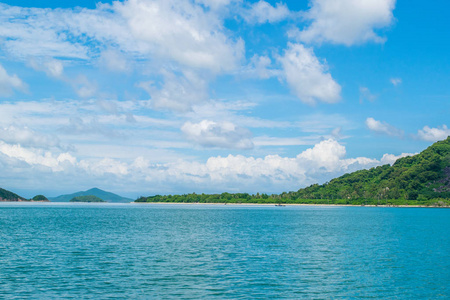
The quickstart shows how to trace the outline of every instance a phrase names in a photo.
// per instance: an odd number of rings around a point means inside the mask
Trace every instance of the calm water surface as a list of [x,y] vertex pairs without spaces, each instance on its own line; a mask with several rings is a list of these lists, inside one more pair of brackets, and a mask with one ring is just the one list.
[[93,299],[120,298],[147,299],[340,299],[450,299],[450,209],[339,207],[301,207],[194,205],[102,204],[17,204],[0,203],[0,298],[52,298]]

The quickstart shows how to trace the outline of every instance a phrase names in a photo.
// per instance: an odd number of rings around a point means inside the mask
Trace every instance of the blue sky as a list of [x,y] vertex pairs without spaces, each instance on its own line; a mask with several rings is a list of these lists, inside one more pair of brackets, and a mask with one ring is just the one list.
[[28,197],[41,193],[50,196],[97,187],[131,197],[169,193],[256,192],[277,193],[301,188],[316,182],[321,183],[348,172],[394,162],[396,158],[417,153],[449,135],[450,92],[448,82],[450,75],[450,28],[447,16],[450,4],[442,0],[425,5],[418,1],[374,0],[249,1],[235,0],[140,0],[118,1],[11,1],[0,1],[0,163],[3,171],[0,177],[0,186]]

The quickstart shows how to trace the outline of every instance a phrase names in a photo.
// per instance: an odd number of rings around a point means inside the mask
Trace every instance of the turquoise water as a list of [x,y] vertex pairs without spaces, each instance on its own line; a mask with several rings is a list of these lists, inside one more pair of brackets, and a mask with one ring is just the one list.
[[0,298],[52,298],[93,299],[121,298],[148,299],[346,299],[450,299],[450,209],[343,207],[295,207],[210,205],[88,204],[5,204],[0,204]]

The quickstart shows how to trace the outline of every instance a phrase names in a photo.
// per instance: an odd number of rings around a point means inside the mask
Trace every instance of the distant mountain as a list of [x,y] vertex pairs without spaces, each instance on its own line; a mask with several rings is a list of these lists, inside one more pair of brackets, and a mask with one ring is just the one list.
[[10,191],[0,188],[0,201],[28,201],[28,200]]
[[68,202],[72,199],[76,197],[83,196],[95,196],[104,200],[107,202],[116,203],[127,203],[133,201],[133,199],[123,197],[113,193],[107,192],[97,188],[93,188],[91,189],[86,191],[82,191],[71,194],[61,195],[57,197],[50,197],[49,199],[53,202]]

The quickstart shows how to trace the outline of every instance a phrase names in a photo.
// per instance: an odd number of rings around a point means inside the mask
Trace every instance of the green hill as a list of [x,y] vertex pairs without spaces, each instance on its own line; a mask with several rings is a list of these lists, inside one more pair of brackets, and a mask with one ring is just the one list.
[[344,199],[348,202],[353,202],[358,201],[362,203],[367,202],[372,204],[385,203],[393,203],[393,200],[406,200],[420,204],[430,200],[442,198],[450,199],[450,136],[446,140],[438,142],[434,144],[419,154],[399,159],[392,166],[388,165],[381,166],[367,170],[362,170],[352,173],[346,174],[332,180],[328,183],[321,185],[315,185],[302,189],[295,193],[295,198],[308,199]]
[[63,195],[56,197],[48,198],[53,202],[68,202],[75,197],[92,195],[100,198],[107,202],[118,203],[127,203],[133,201],[132,199],[123,197],[113,193],[107,192],[97,188],[92,188],[92,189],[85,191],[78,192],[71,194]]
[[78,196],[71,199],[70,202],[89,202],[87,203],[94,202],[107,202],[102,199],[96,196],[92,195],[86,195],[84,196]]
[[434,144],[419,154],[399,159],[392,166],[388,165],[381,166],[367,170],[362,170],[344,175],[322,185],[315,184],[294,192],[285,192],[279,195],[272,195],[262,194],[250,195],[245,193],[237,194],[226,193],[209,195],[201,194],[174,195],[143,197],[139,198],[135,202],[174,202],[225,203],[277,203],[320,204],[386,205],[431,205],[446,206],[450,205],[450,136],[447,139]]
[[46,202],[50,201],[43,195],[37,195],[35,196],[30,200],[33,201]]
[[28,201],[28,200],[10,191],[0,188],[0,201],[12,201],[16,202],[17,201]]

